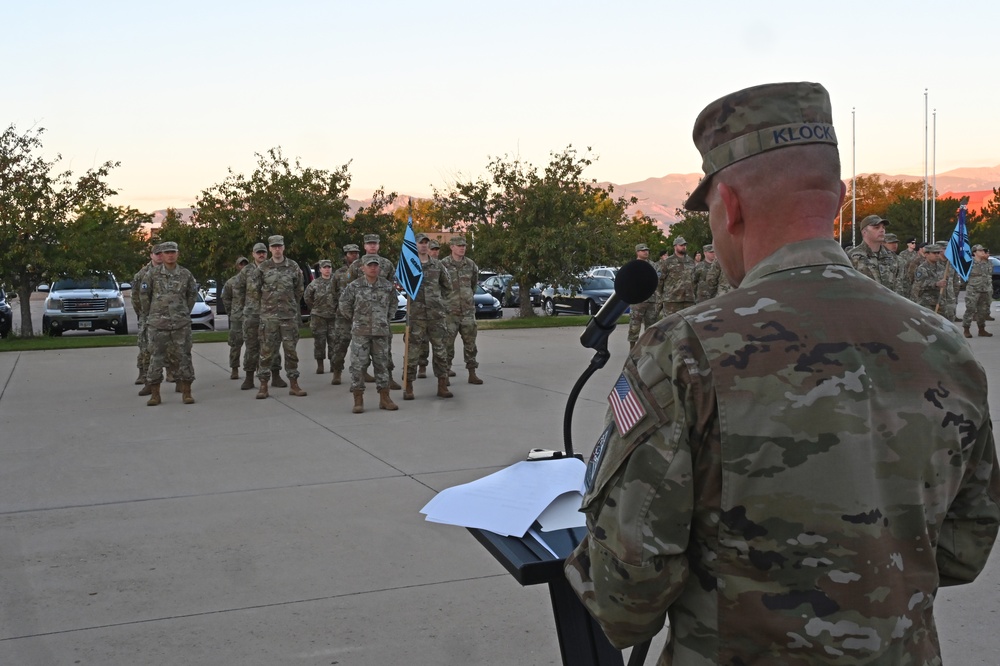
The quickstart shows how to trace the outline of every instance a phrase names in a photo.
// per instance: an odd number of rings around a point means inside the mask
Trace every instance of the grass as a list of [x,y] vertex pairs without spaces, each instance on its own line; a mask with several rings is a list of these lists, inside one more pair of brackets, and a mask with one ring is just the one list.
[[[77,335],[54,337],[39,334],[29,338],[21,337],[13,331],[9,337],[0,341],[0,352],[75,349],[79,348],[136,347],[136,335]],[[530,328],[581,327],[589,323],[590,317],[585,315],[569,315],[567,316],[538,316],[526,318],[517,317],[478,321],[478,329],[483,330],[497,330]],[[228,338],[228,331],[199,331],[192,334],[194,343],[226,342]],[[300,329],[300,338],[311,338],[311,331],[307,326]],[[403,334],[405,327],[401,324],[393,324],[392,329],[394,334]],[[628,317],[624,316],[618,321],[627,325]]]

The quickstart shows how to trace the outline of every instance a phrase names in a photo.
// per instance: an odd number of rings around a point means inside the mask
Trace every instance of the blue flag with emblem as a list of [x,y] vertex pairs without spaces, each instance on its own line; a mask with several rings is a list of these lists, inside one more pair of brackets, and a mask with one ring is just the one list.
[[963,199],[959,209],[957,223],[945,252],[946,257],[962,280],[967,281],[971,270],[973,259],[968,240],[966,225],[967,199]]
[[420,287],[423,276],[422,267],[417,251],[415,237],[413,230],[412,211],[408,217],[404,238],[396,273],[396,278],[406,294],[412,301]]

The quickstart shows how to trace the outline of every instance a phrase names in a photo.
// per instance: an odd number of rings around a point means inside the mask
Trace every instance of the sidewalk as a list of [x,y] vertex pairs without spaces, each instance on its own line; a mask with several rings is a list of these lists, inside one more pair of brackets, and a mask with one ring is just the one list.
[[[164,404],[150,409],[136,394],[134,348],[0,353],[0,665],[166,666],[204,664],[498,665],[559,664],[560,660],[546,588],[521,588],[464,529],[425,522],[418,511],[438,490],[483,476],[524,458],[531,447],[559,448],[565,399],[593,354],[579,345],[579,327],[479,332],[482,386],[468,385],[462,372],[452,380],[455,399],[437,399],[434,378],[416,380],[414,402],[397,399],[399,412],[379,411],[373,387],[366,394],[366,413],[354,416],[347,386],[330,386],[330,374],[314,375],[311,339],[299,342],[306,398],[296,398],[279,389],[263,402],[228,379],[228,347],[222,343],[195,345],[195,405],[182,406],[179,394],[164,390]],[[1000,553],[976,585],[941,591],[937,617],[947,664],[993,664],[1000,653],[1000,633],[991,630],[1000,610]],[[625,331],[611,336],[611,361],[588,382],[575,411],[575,447],[588,453],[603,421],[607,394],[626,354]],[[992,377],[1000,367],[1000,338],[970,340]],[[397,335],[393,344],[399,374],[403,340]],[[991,408],[1000,409],[1000,386],[991,395]]]

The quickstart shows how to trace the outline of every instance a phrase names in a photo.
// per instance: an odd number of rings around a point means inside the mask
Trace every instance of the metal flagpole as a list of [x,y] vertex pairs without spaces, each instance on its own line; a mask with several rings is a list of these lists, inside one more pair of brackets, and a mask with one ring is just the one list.
[[852,246],[856,246],[856,154],[856,119],[855,108],[852,106],[852,203]]
[[936,201],[937,197],[936,180],[936,109],[933,110],[932,159],[932,170],[933,178],[931,192],[931,235],[936,238]]
[[927,176],[928,172],[928,116],[927,112],[928,106],[928,92],[925,87],[925,172],[924,185],[923,208],[923,229],[924,241],[934,240],[928,238],[927,196],[928,184],[928,180]]

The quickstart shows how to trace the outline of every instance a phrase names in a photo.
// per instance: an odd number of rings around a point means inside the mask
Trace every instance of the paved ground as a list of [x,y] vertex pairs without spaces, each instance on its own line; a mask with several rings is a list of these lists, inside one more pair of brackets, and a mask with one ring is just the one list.
[[[51,665],[332,664],[375,665],[558,664],[559,655],[545,588],[520,588],[464,529],[427,523],[417,511],[440,489],[480,477],[522,459],[530,447],[560,447],[562,413],[569,390],[592,356],[578,344],[579,328],[480,332],[483,387],[454,378],[454,400],[436,399],[432,378],[416,381],[416,400],[391,413],[375,409],[353,416],[347,388],[329,386],[330,375],[313,375],[310,340],[299,343],[307,398],[294,398],[279,390],[271,400],[259,401],[228,378],[227,347],[222,343],[195,345],[196,405],[184,406],[172,391],[160,407],[149,409],[135,393],[135,352],[127,348],[0,354],[0,665]],[[995,664],[1000,653],[1000,553],[996,553],[980,583],[941,592],[938,617],[947,664]],[[612,337],[612,361],[588,383],[576,411],[577,449],[589,450],[603,416],[606,393],[626,352],[624,330]],[[1000,337],[970,341],[992,376],[1000,367]],[[1000,410],[1000,389],[990,402]]]

